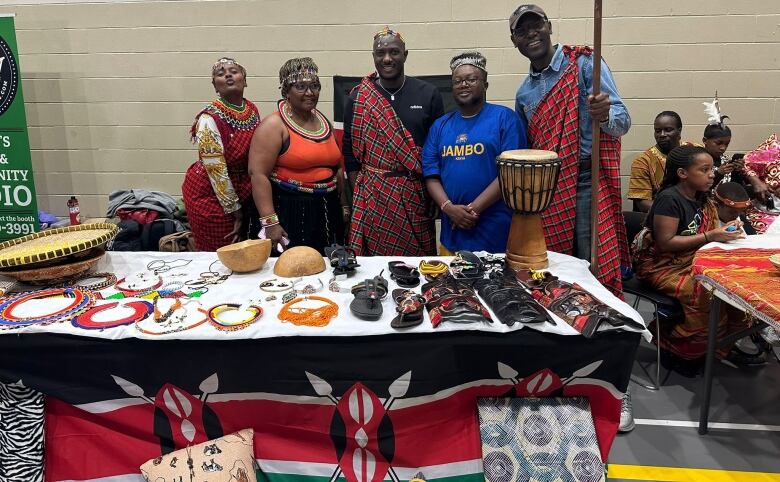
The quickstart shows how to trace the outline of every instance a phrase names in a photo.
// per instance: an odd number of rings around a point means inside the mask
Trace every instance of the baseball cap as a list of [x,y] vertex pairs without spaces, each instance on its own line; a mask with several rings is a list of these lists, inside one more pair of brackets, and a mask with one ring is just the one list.
[[518,7],[510,16],[509,21],[510,31],[513,31],[517,25],[521,17],[526,14],[532,14],[536,15],[546,21],[549,19],[546,14],[542,8],[537,5],[533,4],[523,4]]

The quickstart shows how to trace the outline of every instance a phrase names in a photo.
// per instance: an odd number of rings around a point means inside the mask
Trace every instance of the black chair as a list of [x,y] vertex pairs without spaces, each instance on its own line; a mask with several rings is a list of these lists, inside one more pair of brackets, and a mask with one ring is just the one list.
[[[661,351],[659,342],[661,334],[660,328],[661,324],[676,323],[684,317],[683,309],[680,303],[674,298],[670,297],[641,281],[632,274],[631,278],[623,279],[623,292],[634,296],[633,308],[636,310],[642,298],[653,306],[653,317],[656,327],[656,371],[655,378],[652,384],[647,384],[637,381],[640,386],[650,390],[659,390],[661,385],[660,374],[661,365],[660,361]],[[623,215],[629,244],[631,244],[644,225],[646,213],[631,211],[624,211]],[[651,377],[643,365],[643,370]]]

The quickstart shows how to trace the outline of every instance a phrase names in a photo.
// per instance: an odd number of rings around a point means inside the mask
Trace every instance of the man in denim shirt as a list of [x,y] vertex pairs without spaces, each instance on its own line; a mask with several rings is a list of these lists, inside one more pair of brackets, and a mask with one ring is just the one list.
[[[574,255],[582,259],[591,260],[591,171],[592,119],[600,120],[600,168],[597,236],[599,240],[597,279],[617,294],[622,289],[621,265],[630,266],[625,229],[622,218],[619,174],[620,156],[620,138],[629,130],[631,122],[628,112],[619,95],[609,68],[602,60],[600,95],[592,96],[593,62],[590,48],[555,45],[551,42],[552,27],[544,11],[536,5],[521,5],[509,16],[511,40],[520,53],[532,62],[529,75],[517,91],[515,109],[526,127],[530,144],[533,148],[557,151],[562,162],[560,176],[553,202],[544,214],[545,227],[548,249]],[[623,432],[633,430],[634,424],[629,391],[622,400],[619,430]]]
[[[602,60],[601,71],[601,93],[594,97],[592,91],[593,58],[588,54],[575,57],[579,73],[577,82],[579,90],[577,109],[579,127],[578,158],[579,162],[576,191],[576,241],[571,252],[579,258],[589,260],[590,256],[591,222],[590,224],[592,119],[599,119],[602,132],[616,138],[623,136],[630,128],[631,120],[628,112],[619,95],[609,68]],[[527,128],[530,124],[539,105],[559,82],[571,60],[564,52],[564,46],[551,44],[552,26],[543,10],[535,5],[521,5],[510,17],[511,40],[521,53],[531,61],[531,68],[528,76],[517,91],[515,109]],[[532,139],[532,147],[543,148]],[[560,153],[559,149],[550,149]]]

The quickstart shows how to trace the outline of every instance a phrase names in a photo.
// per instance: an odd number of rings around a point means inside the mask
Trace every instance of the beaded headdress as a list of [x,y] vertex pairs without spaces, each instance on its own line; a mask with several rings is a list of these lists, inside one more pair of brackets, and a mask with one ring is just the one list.
[[450,69],[454,72],[459,67],[463,65],[471,65],[481,70],[487,74],[486,64],[487,62],[486,58],[478,51],[467,51],[452,58],[450,65]]
[[405,43],[404,37],[400,34],[402,33],[392,30],[387,24],[384,28],[377,32],[375,34],[373,38],[376,40],[383,37],[390,36],[398,39],[400,42]]
[[284,97],[289,87],[299,81],[318,81],[318,67],[310,57],[288,59],[280,69],[279,75],[280,88]]
[[244,76],[246,76],[246,72],[245,68],[234,59],[226,57],[222,57],[216,61],[213,65],[212,70],[212,77],[216,75],[220,67],[224,65],[234,65],[238,67],[241,71]]

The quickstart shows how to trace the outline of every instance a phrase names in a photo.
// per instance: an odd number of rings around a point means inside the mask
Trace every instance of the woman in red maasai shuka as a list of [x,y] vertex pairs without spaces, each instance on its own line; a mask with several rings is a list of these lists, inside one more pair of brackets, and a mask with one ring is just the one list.
[[222,58],[213,65],[212,82],[219,97],[201,111],[191,129],[192,139],[198,144],[199,160],[191,165],[186,174],[182,188],[183,197],[196,247],[199,251],[214,251],[218,248],[238,241],[243,234],[244,205],[251,200],[251,182],[248,173],[248,152],[252,136],[260,121],[260,115],[255,105],[242,97],[246,83],[246,70],[232,59]]

